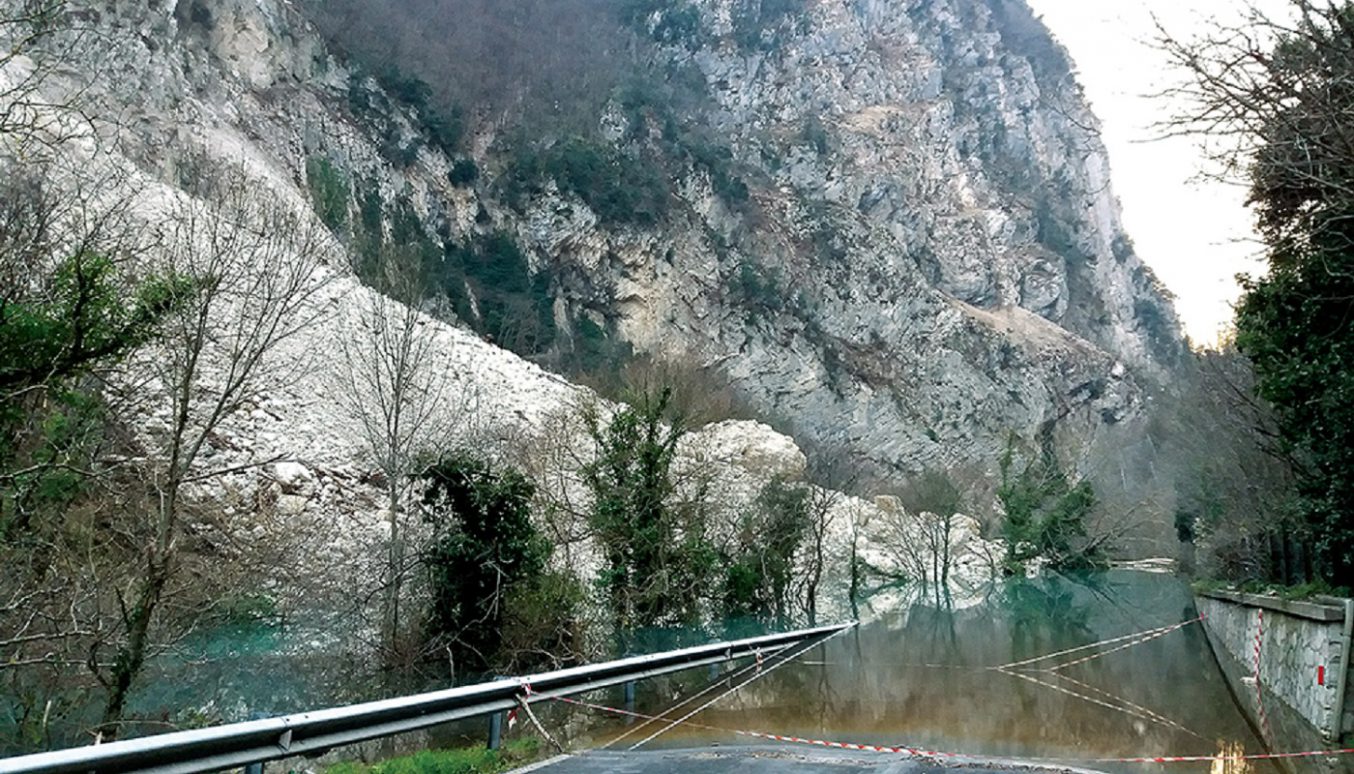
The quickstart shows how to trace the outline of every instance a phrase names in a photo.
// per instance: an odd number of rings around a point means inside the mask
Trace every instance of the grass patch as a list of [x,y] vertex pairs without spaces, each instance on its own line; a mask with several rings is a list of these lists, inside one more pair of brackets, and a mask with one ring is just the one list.
[[1303,601],[1323,596],[1340,597],[1354,596],[1349,587],[1335,587],[1323,581],[1318,581],[1292,585],[1285,585],[1253,580],[1238,584],[1214,579],[1202,579],[1192,583],[1191,587],[1195,593],[1206,593],[1222,591],[1231,591],[1249,594],[1270,596],[1289,601]]
[[536,760],[540,755],[539,741],[531,737],[510,742],[500,750],[491,750],[481,747],[446,750],[426,750],[417,753],[372,764],[353,762],[340,763],[326,768],[326,774],[497,774]]

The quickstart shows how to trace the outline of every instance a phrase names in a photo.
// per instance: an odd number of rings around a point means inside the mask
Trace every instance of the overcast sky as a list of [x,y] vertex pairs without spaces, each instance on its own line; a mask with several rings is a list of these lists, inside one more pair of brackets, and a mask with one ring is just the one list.
[[[1244,193],[1239,187],[1195,180],[1205,164],[1195,142],[1185,139],[1155,140],[1152,123],[1170,109],[1151,94],[1179,74],[1167,72],[1164,57],[1149,44],[1155,36],[1153,14],[1176,36],[1187,36],[1215,19],[1226,22],[1241,20],[1242,0],[1028,0],[1075,59],[1081,81],[1103,126],[1103,135],[1110,152],[1115,189],[1123,205],[1125,226],[1143,258],[1177,297],[1176,304],[1188,334],[1198,343],[1212,343],[1232,317],[1231,304],[1239,294],[1234,277],[1240,272],[1258,273],[1262,268],[1248,213],[1243,207]],[[1281,8],[1285,0],[1261,0],[1267,8]]]

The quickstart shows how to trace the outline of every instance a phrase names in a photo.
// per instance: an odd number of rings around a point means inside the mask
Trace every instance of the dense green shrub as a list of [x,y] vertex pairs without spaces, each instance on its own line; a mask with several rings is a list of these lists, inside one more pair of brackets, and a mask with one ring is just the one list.
[[675,173],[684,172],[686,167],[704,171],[709,175],[714,193],[728,204],[736,207],[749,201],[750,190],[728,145],[708,128],[690,120],[689,113],[697,113],[708,99],[707,86],[703,75],[678,67],[670,78],[660,81],[651,77],[635,77],[625,82],[616,94],[616,101],[626,114],[629,126],[629,140],[636,142],[651,142],[649,127],[656,126],[661,130],[657,141],[658,157],[655,161],[668,167]]
[[460,110],[439,111],[429,106],[420,110],[421,127],[432,144],[448,154],[454,152],[460,147],[465,131],[465,120]]
[[630,403],[606,418],[595,405],[584,413],[585,424],[596,451],[596,459],[584,466],[581,477],[594,499],[587,518],[602,551],[604,566],[599,583],[606,593],[617,630],[622,636],[640,627],[692,625],[700,619],[703,600],[717,570],[718,558],[706,535],[704,504],[682,499],[673,467],[678,443],[686,431],[683,418],[670,413],[671,390],[665,388],[630,395]]
[[431,87],[424,81],[417,77],[407,75],[399,70],[396,66],[388,64],[377,72],[376,78],[381,87],[397,100],[416,109],[422,109],[427,105],[432,93]]
[[[459,315],[501,345],[520,354],[537,354],[549,348],[555,341],[557,332],[554,317],[550,274],[543,270],[533,275],[527,258],[510,235],[499,232],[477,238],[465,244],[447,246],[444,260],[433,268],[435,283],[452,300]],[[464,295],[467,285],[477,300],[478,314],[474,313]]]
[[495,469],[486,462],[466,453],[456,453],[438,462],[421,475],[423,516],[433,529],[434,539],[424,558],[432,599],[428,616],[428,629],[431,636],[446,641],[457,665],[483,670],[497,664],[503,641],[505,611],[512,596],[540,582],[551,549],[532,523],[529,512],[536,488],[519,472],[510,468]]
[[1101,538],[1088,538],[1087,519],[1096,505],[1094,490],[1088,481],[1072,482],[1049,453],[1020,469],[1016,470],[1014,446],[1011,442],[1002,456],[1000,466],[1002,479],[996,495],[1004,508],[1003,536],[1007,544],[1006,571],[1018,574],[1029,560],[1045,558],[1054,569],[1078,569],[1096,566],[1102,562],[1106,546]]
[[632,359],[634,353],[632,346],[610,332],[607,326],[600,325],[584,314],[574,319],[573,356],[571,360],[569,370],[573,375],[590,377],[594,381],[606,379],[619,374],[624,365]]
[[530,196],[540,195],[545,180],[553,180],[562,192],[582,199],[596,214],[603,224],[650,226],[656,224],[667,212],[672,196],[670,181],[660,168],[625,154],[603,143],[573,137],[539,151],[523,148],[518,149],[503,180],[505,196],[514,207],[522,209]]
[[89,483],[82,473],[87,463],[74,462],[97,452],[105,440],[106,406],[90,374],[153,339],[162,320],[195,291],[185,280],[152,276],[136,285],[126,279],[112,260],[100,254],[78,253],[60,262],[42,291],[29,296],[20,288],[0,288],[0,545],[38,529],[49,514],[58,523],[67,507]]
[[383,140],[378,150],[381,156],[389,163],[401,169],[407,169],[415,163],[423,146],[422,141],[419,137],[404,138],[396,126],[392,125]]
[[467,187],[474,184],[479,179],[479,168],[473,159],[465,158],[459,158],[453,163],[448,176],[449,182],[455,187]]
[[784,309],[786,302],[785,292],[782,286],[779,269],[766,267],[750,262],[745,262],[739,265],[732,279],[731,288],[733,294],[744,306],[754,318],[759,315],[769,313],[774,314]]
[[725,573],[722,602],[725,615],[732,618],[751,617],[783,627],[789,624],[790,583],[794,573],[794,558],[810,527],[809,494],[807,488],[776,477],[762,488],[751,510],[740,521],[731,551],[724,557]]
[[376,79],[383,89],[398,101],[416,110],[421,130],[433,144],[447,152],[453,152],[459,145],[464,133],[464,121],[459,108],[441,108],[433,97],[433,88],[423,79],[407,74],[391,63],[377,71]]
[[314,208],[323,223],[336,235],[344,234],[348,226],[351,186],[347,176],[326,158],[322,156],[311,156],[306,163],[307,182]]

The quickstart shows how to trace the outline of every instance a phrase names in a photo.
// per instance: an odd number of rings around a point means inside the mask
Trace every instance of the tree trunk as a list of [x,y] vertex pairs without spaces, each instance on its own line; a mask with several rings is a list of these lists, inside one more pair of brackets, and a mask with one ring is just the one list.
[[150,625],[169,576],[167,561],[154,554],[149,561],[147,576],[126,619],[127,640],[117,651],[108,686],[108,695],[100,730],[101,738],[105,741],[117,738],[132,685],[144,666],[148,649]]
[[808,626],[813,627],[817,625],[816,608],[817,588],[821,579],[823,563],[823,536],[818,536],[816,540],[815,553],[815,560],[810,570],[809,577],[806,587],[806,613],[808,621]]
[[393,471],[387,474],[390,479],[388,483],[388,507],[390,531],[387,560],[387,572],[388,576],[385,592],[383,609],[382,638],[388,657],[396,655],[399,630],[399,606],[402,581],[402,569],[404,558],[403,539],[399,517],[399,502],[398,483],[394,480]]
[[942,545],[943,555],[941,569],[941,586],[946,590],[948,598],[948,580],[951,563],[951,534],[954,515],[952,514],[943,520],[943,541]]
[[850,559],[848,599],[853,620],[859,620],[859,613],[857,599],[859,594],[860,574],[859,560],[857,554],[856,542],[853,537]]

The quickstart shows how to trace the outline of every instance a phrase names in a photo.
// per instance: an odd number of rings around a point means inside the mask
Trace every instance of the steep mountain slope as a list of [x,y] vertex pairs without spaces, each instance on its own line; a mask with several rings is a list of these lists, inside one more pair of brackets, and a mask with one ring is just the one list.
[[[492,120],[473,123],[472,155],[486,173],[475,187],[479,201],[446,208],[453,239],[507,229],[529,251],[534,271],[548,276],[556,336],[543,355],[546,363],[603,335],[641,352],[689,358],[720,370],[760,413],[819,450],[847,452],[883,476],[964,464],[990,467],[1007,435],[1057,437],[1062,452],[1072,457],[1104,428],[1134,415],[1141,383],[1164,380],[1182,348],[1171,304],[1120,228],[1105,152],[1065,54],[1021,1],[969,0],[779,3],[708,0],[640,6],[629,21],[652,46],[633,64],[649,78],[621,83],[591,122],[596,137],[547,136],[527,163],[522,140]],[[638,195],[624,199],[592,178],[607,165]],[[674,107],[674,92],[705,105]],[[430,216],[440,220],[442,202],[430,202]],[[655,166],[669,185],[647,177]]]
[[[390,95],[390,79],[374,79],[331,53],[299,8],[278,0],[91,3],[106,81],[89,96],[118,117],[122,153],[162,180],[182,179],[193,147],[220,158],[242,158],[260,174],[313,199],[333,190],[326,218],[353,252],[361,252],[359,225],[405,236],[449,277],[440,314],[498,336],[514,323],[513,347],[559,369],[597,354],[634,351],[689,358],[722,374],[760,414],[817,450],[846,452],[884,478],[928,468],[970,465],[991,469],[1009,434],[1050,442],[1072,460],[1139,415],[1142,384],[1165,379],[1182,346],[1171,305],[1121,231],[1103,147],[1065,56],[1020,0],[817,0],[748,30],[739,0],[668,4],[632,20],[639,34],[657,41],[642,63],[650,71],[698,78],[717,152],[675,151],[662,103],[618,93],[594,119],[597,138],[548,140],[534,157],[497,115],[473,114],[466,139],[439,143],[428,105],[404,106]],[[643,196],[608,201],[579,183],[570,151],[658,190],[652,212]],[[457,179],[458,149],[479,171],[473,180]],[[493,298],[506,284],[521,288],[506,302]]]
[[569,300],[613,317],[619,333],[644,351],[690,350],[722,367],[756,406],[814,444],[847,449],[884,470],[904,471],[995,458],[1006,431],[1027,435],[1056,424],[1074,446],[1132,413],[1139,380],[1162,379],[1180,348],[1171,306],[1120,228],[1104,150],[1064,55],[1021,2],[942,1],[808,3],[802,19],[767,32],[751,50],[736,43],[738,2],[701,2],[698,41],[668,52],[699,67],[718,105],[713,121],[755,181],[752,213],[729,210],[698,171],[683,189],[691,213],[681,227],[650,233],[601,233],[585,215],[545,199],[529,210],[533,245],[552,262],[611,279],[612,297]]

